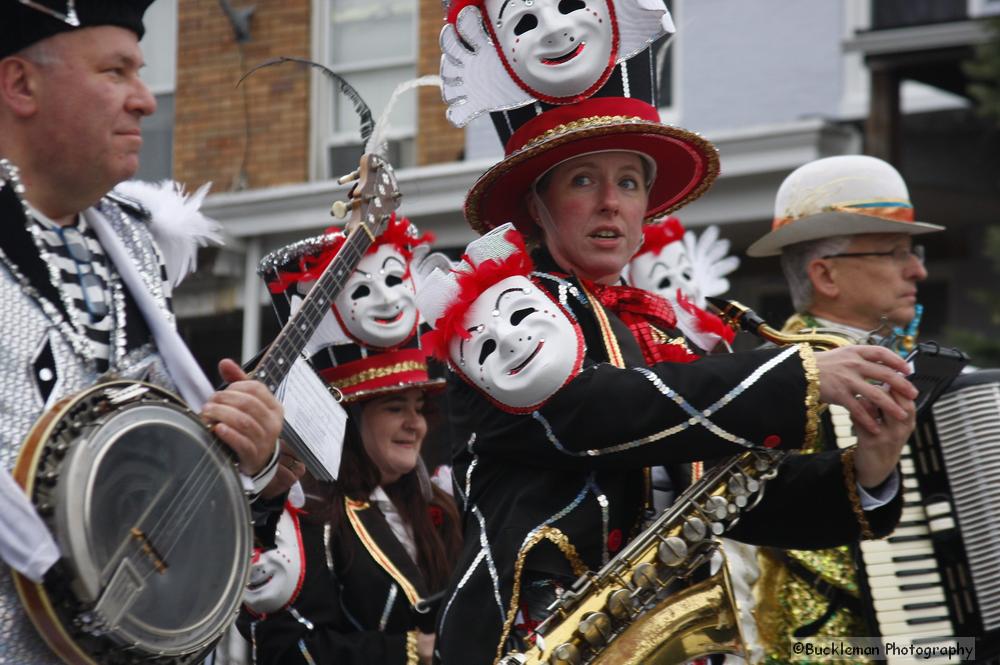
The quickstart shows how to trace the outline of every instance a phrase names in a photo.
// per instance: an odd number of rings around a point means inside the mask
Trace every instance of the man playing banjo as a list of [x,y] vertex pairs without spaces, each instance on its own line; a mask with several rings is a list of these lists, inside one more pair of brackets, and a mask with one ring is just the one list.
[[[27,578],[38,582],[62,554],[34,508],[9,474],[31,425],[61,398],[94,385],[102,375],[146,381],[179,393],[237,458],[246,492],[281,491],[291,483],[287,472],[274,479],[283,412],[280,404],[260,382],[248,378],[234,361],[222,360],[218,369],[228,388],[214,393],[176,333],[169,294],[183,274],[168,274],[177,261],[159,250],[162,230],[142,206],[110,191],[137,171],[141,138],[140,122],[155,111],[155,99],[140,79],[142,17],[151,0],[0,0],[0,218],[5,226],[0,238],[0,337],[0,487],[5,507],[0,518],[0,554],[6,563]],[[8,570],[0,571],[0,661],[42,665],[59,662],[46,647],[22,611]],[[199,239],[188,229],[171,231],[189,249],[183,267],[190,265]]]

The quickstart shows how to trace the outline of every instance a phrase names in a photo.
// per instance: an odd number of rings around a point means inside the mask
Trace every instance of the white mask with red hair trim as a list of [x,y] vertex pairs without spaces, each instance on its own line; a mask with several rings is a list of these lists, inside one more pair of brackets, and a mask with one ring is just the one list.
[[644,227],[644,241],[640,249],[631,261],[629,267],[630,282],[635,286],[662,295],[673,303],[677,302],[678,289],[690,300],[698,304],[704,303],[694,272],[683,242],[685,231],[677,217],[670,217]]
[[573,103],[591,96],[609,79],[615,67],[645,49],[658,37],[675,31],[672,19],[662,0],[450,0],[447,4],[446,24],[439,39],[443,53],[440,72],[443,96],[449,107],[447,113],[449,120],[459,128],[484,112],[517,108],[538,100],[555,104]]
[[249,578],[244,596],[244,603],[249,610],[258,615],[266,615],[285,609],[295,601],[301,589],[305,574],[305,554],[302,546],[301,533],[298,516],[299,510],[287,503],[277,524],[275,540],[276,547],[269,550],[254,549]]
[[[348,277],[343,288],[332,304],[331,309],[310,341],[307,351],[310,355],[327,346],[353,342],[373,350],[395,350],[414,338],[418,325],[418,312],[415,305],[416,286],[411,268],[416,252],[423,258],[433,238],[431,234],[420,235],[408,219],[393,217],[384,233],[377,238]],[[287,293],[291,314],[295,313],[304,297],[347,240],[340,230],[322,236],[322,251],[290,259],[291,265],[279,268],[268,283],[272,293]]]
[[504,224],[470,244],[460,264],[448,274],[437,270],[429,276],[418,294],[418,308],[435,329],[424,338],[436,356],[447,360],[459,375],[504,410],[521,413],[535,410],[580,372],[584,353],[583,337],[579,327],[550,295],[530,278],[532,267],[520,236],[511,224]]
[[628,280],[634,286],[661,295],[671,303],[677,316],[677,326],[686,337],[703,350],[711,351],[721,339],[731,343],[734,336],[733,331],[721,323],[718,317],[704,310],[706,296],[722,295],[728,288],[728,281],[721,277],[738,267],[738,259],[725,256],[729,246],[728,241],[719,241],[717,227],[707,228],[702,237],[707,243],[697,239],[693,232],[686,231],[676,216],[644,226],[644,242],[628,266]]
[[334,301],[333,306],[339,322],[351,337],[367,346],[379,348],[391,348],[403,343],[415,333],[418,313],[415,304],[415,287],[410,271],[408,258],[393,245],[380,245],[374,253],[366,254],[348,278],[343,289]]

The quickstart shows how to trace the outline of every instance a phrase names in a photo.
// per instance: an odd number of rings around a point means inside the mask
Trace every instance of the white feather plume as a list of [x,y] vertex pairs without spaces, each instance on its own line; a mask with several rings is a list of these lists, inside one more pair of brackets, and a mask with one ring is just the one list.
[[219,223],[201,213],[200,208],[210,188],[210,183],[204,185],[192,194],[187,194],[183,185],[170,179],[157,183],[151,183],[139,181],[127,181],[115,187],[117,192],[143,205],[152,214],[151,230],[163,256],[168,279],[175,288],[188,274],[197,268],[197,248],[211,245],[223,245],[223,240]]
[[390,114],[401,95],[420,86],[432,86],[441,87],[441,78],[437,75],[428,75],[409,80],[402,83],[395,88],[376,123],[373,131],[365,147],[365,153],[370,154],[376,152],[385,156],[390,122]]

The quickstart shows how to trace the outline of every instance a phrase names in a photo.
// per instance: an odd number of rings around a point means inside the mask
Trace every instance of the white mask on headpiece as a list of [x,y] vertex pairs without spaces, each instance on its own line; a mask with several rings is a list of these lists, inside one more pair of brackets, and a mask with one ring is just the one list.
[[449,344],[449,355],[454,367],[479,389],[499,403],[519,410],[537,407],[551,396],[579,371],[583,353],[582,339],[577,328],[557,304],[543,291],[526,277],[513,275],[485,290],[466,312],[465,325],[472,337],[467,341],[456,336]]
[[407,276],[406,258],[391,245],[382,245],[374,253],[364,256],[346,282],[345,286],[334,302],[334,307],[345,330],[357,341],[368,346],[380,348],[394,347],[408,340],[415,331],[417,316],[415,301],[415,288],[411,277]]
[[486,0],[485,7],[488,18],[499,42],[496,47],[502,58],[532,95],[542,98],[548,97],[565,98],[582,93],[598,82],[613,65],[613,19],[608,0]]
[[676,304],[678,288],[692,302],[700,302],[700,291],[694,277],[694,271],[683,242],[676,241],[665,245],[658,253],[647,252],[636,257],[630,262],[630,280],[635,287],[657,293]]
[[276,548],[260,552],[255,550],[249,578],[244,597],[244,603],[257,614],[269,614],[280,610],[291,604],[298,595],[304,573],[305,565],[298,520],[286,509],[280,517],[276,532]]

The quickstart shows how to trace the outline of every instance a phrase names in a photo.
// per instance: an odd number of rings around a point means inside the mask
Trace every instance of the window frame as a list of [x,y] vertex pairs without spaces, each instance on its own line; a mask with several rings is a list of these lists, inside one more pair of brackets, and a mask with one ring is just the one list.
[[[343,175],[330,173],[330,151],[339,146],[358,145],[359,137],[353,133],[333,131],[330,121],[334,102],[332,81],[320,71],[312,68],[311,79],[310,163],[309,176],[312,181],[324,180]],[[333,66],[328,60],[331,36],[329,28],[332,0],[313,0],[313,38],[312,59],[329,67],[341,75],[374,72],[410,65],[416,70],[419,53],[419,1],[413,0],[415,7],[411,28],[413,36],[413,49],[409,57],[371,58]],[[387,137],[390,142],[415,139],[417,118],[415,114],[411,127],[391,127]],[[375,121],[380,116],[382,109],[373,107],[372,111]]]
[[968,0],[967,11],[969,18],[976,18],[1000,15],[1000,0]]
[[670,95],[671,103],[665,106],[660,106],[659,99],[653,100],[656,106],[662,122],[673,124],[681,124],[681,94],[680,77],[682,72],[681,61],[681,44],[683,39],[682,35],[681,18],[683,11],[683,0],[671,0],[670,2],[666,2],[677,30],[671,38],[670,51],[671,58],[669,63],[671,87]]

